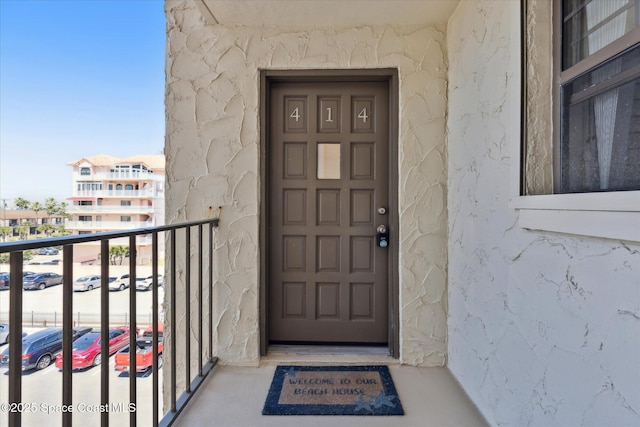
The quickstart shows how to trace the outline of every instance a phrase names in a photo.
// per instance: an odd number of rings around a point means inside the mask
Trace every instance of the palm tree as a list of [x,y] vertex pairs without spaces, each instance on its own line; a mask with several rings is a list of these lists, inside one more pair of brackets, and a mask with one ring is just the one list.
[[56,230],[56,226],[50,223],[46,223],[41,225],[37,228],[37,231],[41,233],[45,233],[47,237],[51,237],[52,233]]
[[6,242],[6,238],[11,235],[12,230],[11,227],[5,226],[1,227],[0,228],[0,236],[2,237],[2,241],[5,242]]
[[64,224],[59,224],[58,226],[57,224],[56,231],[57,233],[62,236],[71,234],[72,233],[68,230],[66,228]]
[[21,210],[25,210],[28,209],[31,203],[27,200],[23,198],[19,197],[16,199],[15,199],[14,203],[17,209]]
[[36,201],[36,202],[31,203],[30,208],[31,210],[35,212],[36,217],[35,222],[37,226],[38,222],[38,213],[44,209],[41,203]]
[[62,217],[66,219],[72,219],[72,215],[66,212],[66,208],[68,207],[68,203],[64,202],[61,202],[58,206],[56,213]]
[[58,202],[52,197],[45,199],[44,205],[44,209],[47,213],[49,218],[49,223],[51,223],[51,219],[53,215],[57,213],[58,209]]
[[111,265],[115,265],[119,260],[119,265],[121,265],[125,257],[129,251],[128,246],[118,245],[109,248],[109,257]]
[[20,240],[27,240],[29,233],[30,228],[30,224],[27,220],[26,222],[24,222],[16,228],[19,234]]

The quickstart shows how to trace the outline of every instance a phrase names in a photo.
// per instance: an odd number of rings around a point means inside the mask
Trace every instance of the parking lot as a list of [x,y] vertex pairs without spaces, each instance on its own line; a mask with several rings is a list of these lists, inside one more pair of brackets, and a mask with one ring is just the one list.
[[[28,371],[23,373],[22,388],[22,401],[24,405],[22,413],[22,426],[55,426],[62,425],[61,410],[73,410],[73,424],[80,426],[99,426],[101,409],[108,411],[111,425],[128,425],[130,409],[136,412],[138,425],[151,425],[151,407],[152,379],[151,372],[137,374],[137,391],[138,401],[135,407],[128,406],[129,386],[129,375],[114,370],[114,355],[109,358],[109,368],[110,408],[100,407],[100,367],[92,367],[87,369],[73,371],[73,408],[62,408],[62,372],[52,364],[48,368],[38,371]],[[8,402],[8,369],[0,366],[0,404]],[[0,409],[0,426],[6,422],[6,411]],[[162,386],[162,370],[159,371],[160,390]],[[0,350],[4,350],[5,346],[0,346]]]
[[[26,326],[44,326],[43,319],[47,321],[46,326],[61,325],[63,301],[62,296],[62,285],[56,285],[43,290],[23,291],[23,321]],[[101,292],[99,287],[91,291],[73,293],[73,303],[74,323],[78,325],[97,325],[100,320],[100,304]],[[109,305],[110,323],[114,324],[123,323],[129,319],[129,289],[122,291],[109,292]],[[136,307],[138,323],[142,323],[141,327],[151,323],[152,303],[152,292],[136,292],[137,303]],[[24,271],[62,273],[62,265],[28,264],[24,266]],[[74,265],[74,280],[80,276],[92,274],[100,274],[100,265]],[[7,321],[9,310],[9,290],[0,290],[0,321]],[[110,276],[117,276],[128,272],[128,265],[110,266]],[[146,265],[137,267],[137,276],[144,277],[151,275],[151,267]],[[159,303],[162,303],[164,296],[164,288],[159,288]],[[52,257],[40,256],[33,259],[38,262],[42,259],[47,259]],[[0,266],[0,271],[4,268],[9,266]]]
[[[100,366],[73,372],[73,408],[62,408],[62,372],[52,364],[46,369],[23,372],[22,389],[22,426],[56,426],[62,423],[61,411],[73,411],[73,425],[84,426],[100,426],[100,413],[108,410],[111,425],[128,425],[130,411],[135,411],[139,425],[151,425],[151,409],[152,378],[150,372],[137,374],[137,386],[138,404],[134,407],[129,406],[129,375],[114,370],[114,356],[110,356],[109,363],[110,408],[100,407]],[[56,285],[43,290],[23,291],[23,327],[26,333],[40,328],[62,325],[62,285]],[[108,292],[110,325],[124,324],[129,321],[129,291],[136,293],[137,326],[142,330],[151,324],[152,302],[152,292],[135,292],[135,286],[124,290]],[[73,293],[73,313],[74,325],[99,327],[101,299],[101,292],[98,288],[90,291]],[[0,365],[0,426],[7,421],[6,408],[1,407],[8,402],[8,368]],[[62,265],[41,264],[39,260],[52,258],[49,256],[38,256],[33,259],[38,264],[28,264],[23,267],[25,271],[62,273]],[[7,321],[9,316],[9,290],[0,290],[0,321]],[[74,265],[74,278],[89,274],[99,274],[100,266]],[[128,266],[110,266],[109,276],[114,276],[128,272]],[[139,266],[136,274],[141,277],[151,275],[151,266]],[[159,288],[159,302],[163,302],[164,290]],[[1,345],[0,352],[8,346]],[[162,320],[162,309],[158,312]],[[160,371],[160,385],[163,371]],[[9,266],[1,265],[1,270]]]

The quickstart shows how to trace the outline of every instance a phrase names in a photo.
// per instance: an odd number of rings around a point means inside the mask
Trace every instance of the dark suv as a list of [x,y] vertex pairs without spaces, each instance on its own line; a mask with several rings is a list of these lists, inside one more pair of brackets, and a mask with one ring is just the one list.
[[[51,362],[56,354],[61,351],[62,345],[62,329],[56,328],[46,328],[26,336],[22,341],[22,369],[27,370],[35,368],[40,369],[46,368]],[[0,363],[4,364],[8,364],[9,360],[9,348],[6,348],[0,356]]]
[[63,280],[62,276],[56,273],[49,273],[39,273],[23,277],[23,289],[39,289],[41,290],[47,287],[55,285],[62,284]]
[[[62,349],[62,329],[58,328],[46,328],[30,334],[23,338],[22,343],[22,370],[29,370],[34,368],[38,370],[46,368],[54,358]],[[9,363],[9,348],[6,348],[0,355],[0,364],[5,365]],[[73,338],[74,340],[87,332],[91,331],[91,328],[79,328],[74,329]]]

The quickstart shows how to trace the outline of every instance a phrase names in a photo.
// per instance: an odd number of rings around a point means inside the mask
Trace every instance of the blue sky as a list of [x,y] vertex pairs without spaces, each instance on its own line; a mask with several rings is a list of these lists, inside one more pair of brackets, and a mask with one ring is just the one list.
[[101,153],[124,157],[140,154],[161,154],[164,146],[164,88],[165,20],[162,0],[37,0],[0,0],[0,199],[6,199],[10,207],[17,196],[32,201],[53,197],[61,201],[71,196],[72,188],[70,162]]

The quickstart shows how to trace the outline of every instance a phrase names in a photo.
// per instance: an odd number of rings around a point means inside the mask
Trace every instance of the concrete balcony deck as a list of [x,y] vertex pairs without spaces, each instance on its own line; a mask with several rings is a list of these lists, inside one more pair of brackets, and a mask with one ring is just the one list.
[[[385,426],[422,427],[426,426],[443,427],[451,426],[482,427],[489,426],[447,368],[420,368],[401,365],[397,360],[383,355],[364,355],[272,353],[261,362],[261,367],[246,367],[216,366],[177,420],[174,426],[186,427],[209,426],[223,427],[286,426],[304,427],[325,426],[359,426],[368,427]],[[265,416],[261,413],[277,364],[322,365],[355,364],[383,364],[388,365],[405,412],[404,416]]]

